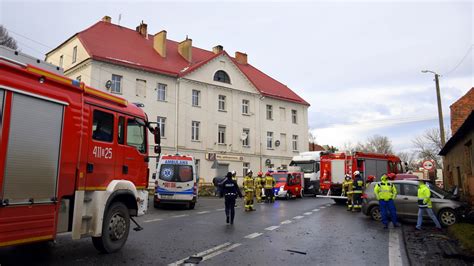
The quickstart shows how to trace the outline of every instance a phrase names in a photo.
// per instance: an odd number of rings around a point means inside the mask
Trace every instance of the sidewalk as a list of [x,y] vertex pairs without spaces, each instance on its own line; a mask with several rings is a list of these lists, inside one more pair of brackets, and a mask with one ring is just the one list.
[[408,257],[410,261],[411,265],[445,265],[456,266],[473,265],[474,261],[474,257],[461,249],[458,241],[449,236],[446,229],[440,232],[436,231],[434,225],[429,225],[425,226],[423,231],[419,231],[415,230],[415,225],[409,223],[402,226],[402,231]]

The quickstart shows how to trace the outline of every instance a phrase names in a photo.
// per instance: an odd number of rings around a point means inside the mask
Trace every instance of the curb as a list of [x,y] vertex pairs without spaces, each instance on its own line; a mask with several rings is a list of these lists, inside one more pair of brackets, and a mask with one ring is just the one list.
[[404,245],[405,252],[407,255],[408,263],[410,266],[413,265],[413,261],[407,247],[407,241],[405,231],[405,225],[402,224],[401,226],[402,232],[403,241]]

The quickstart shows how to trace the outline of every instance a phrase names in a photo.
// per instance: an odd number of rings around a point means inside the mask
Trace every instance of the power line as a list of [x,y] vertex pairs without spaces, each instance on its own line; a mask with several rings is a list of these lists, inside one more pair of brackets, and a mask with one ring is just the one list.
[[446,76],[445,77],[449,75],[455,71],[464,61],[470,53],[472,50],[474,46],[474,44],[471,44],[471,45],[468,49],[465,54],[456,66],[445,74],[442,76]]

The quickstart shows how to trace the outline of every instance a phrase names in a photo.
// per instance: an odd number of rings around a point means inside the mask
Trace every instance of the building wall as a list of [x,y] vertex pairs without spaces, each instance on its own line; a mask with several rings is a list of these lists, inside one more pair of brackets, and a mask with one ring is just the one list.
[[449,189],[455,186],[459,187],[462,198],[474,205],[474,148],[473,144],[474,140],[474,130],[471,130],[469,134],[468,134],[452,148],[444,158],[444,168],[447,184],[444,185]]
[[474,109],[474,88],[470,88],[472,89],[469,91],[462,97],[450,106],[451,116],[451,130],[453,136],[456,132],[464,122],[465,120],[470,114]]
[[[46,57],[45,61],[54,64],[63,68],[66,70],[79,64],[86,60],[90,57],[86,50],[80,41],[77,37],[74,37],[69,40],[62,46],[55,50],[49,53]],[[74,47],[77,47],[77,53],[75,62],[73,62],[73,53]],[[63,62],[60,66],[60,59],[61,55],[63,58]]]

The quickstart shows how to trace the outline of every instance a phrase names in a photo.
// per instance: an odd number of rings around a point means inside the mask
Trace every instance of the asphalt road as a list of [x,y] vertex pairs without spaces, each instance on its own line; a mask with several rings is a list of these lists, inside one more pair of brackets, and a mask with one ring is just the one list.
[[7,265],[121,265],[163,265],[183,263],[191,257],[191,261],[198,261],[203,265],[350,265],[395,265],[406,263],[399,229],[384,230],[380,224],[359,213],[352,213],[345,211],[344,206],[337,206],[329,199],[311,198],[277,201],[273,204],[256,204],[257,211],[247,213],[242,210],[243,201],[238,201],[239,207],[236,211],[236,220],[233,226],[225,224],[224,204],[222,199],[212,198],[200,198],[194,210],[187,210],[183,208],[150,209],[148,214],[137,219],[145,229],[140,232],[131,231],[127,242],[122,250],[114,254],[100,254],[94,248],[89,238],[73,241],[69,234],[60,235],[55,245],[36,245],[13,247],[0,249],[0,265]]

